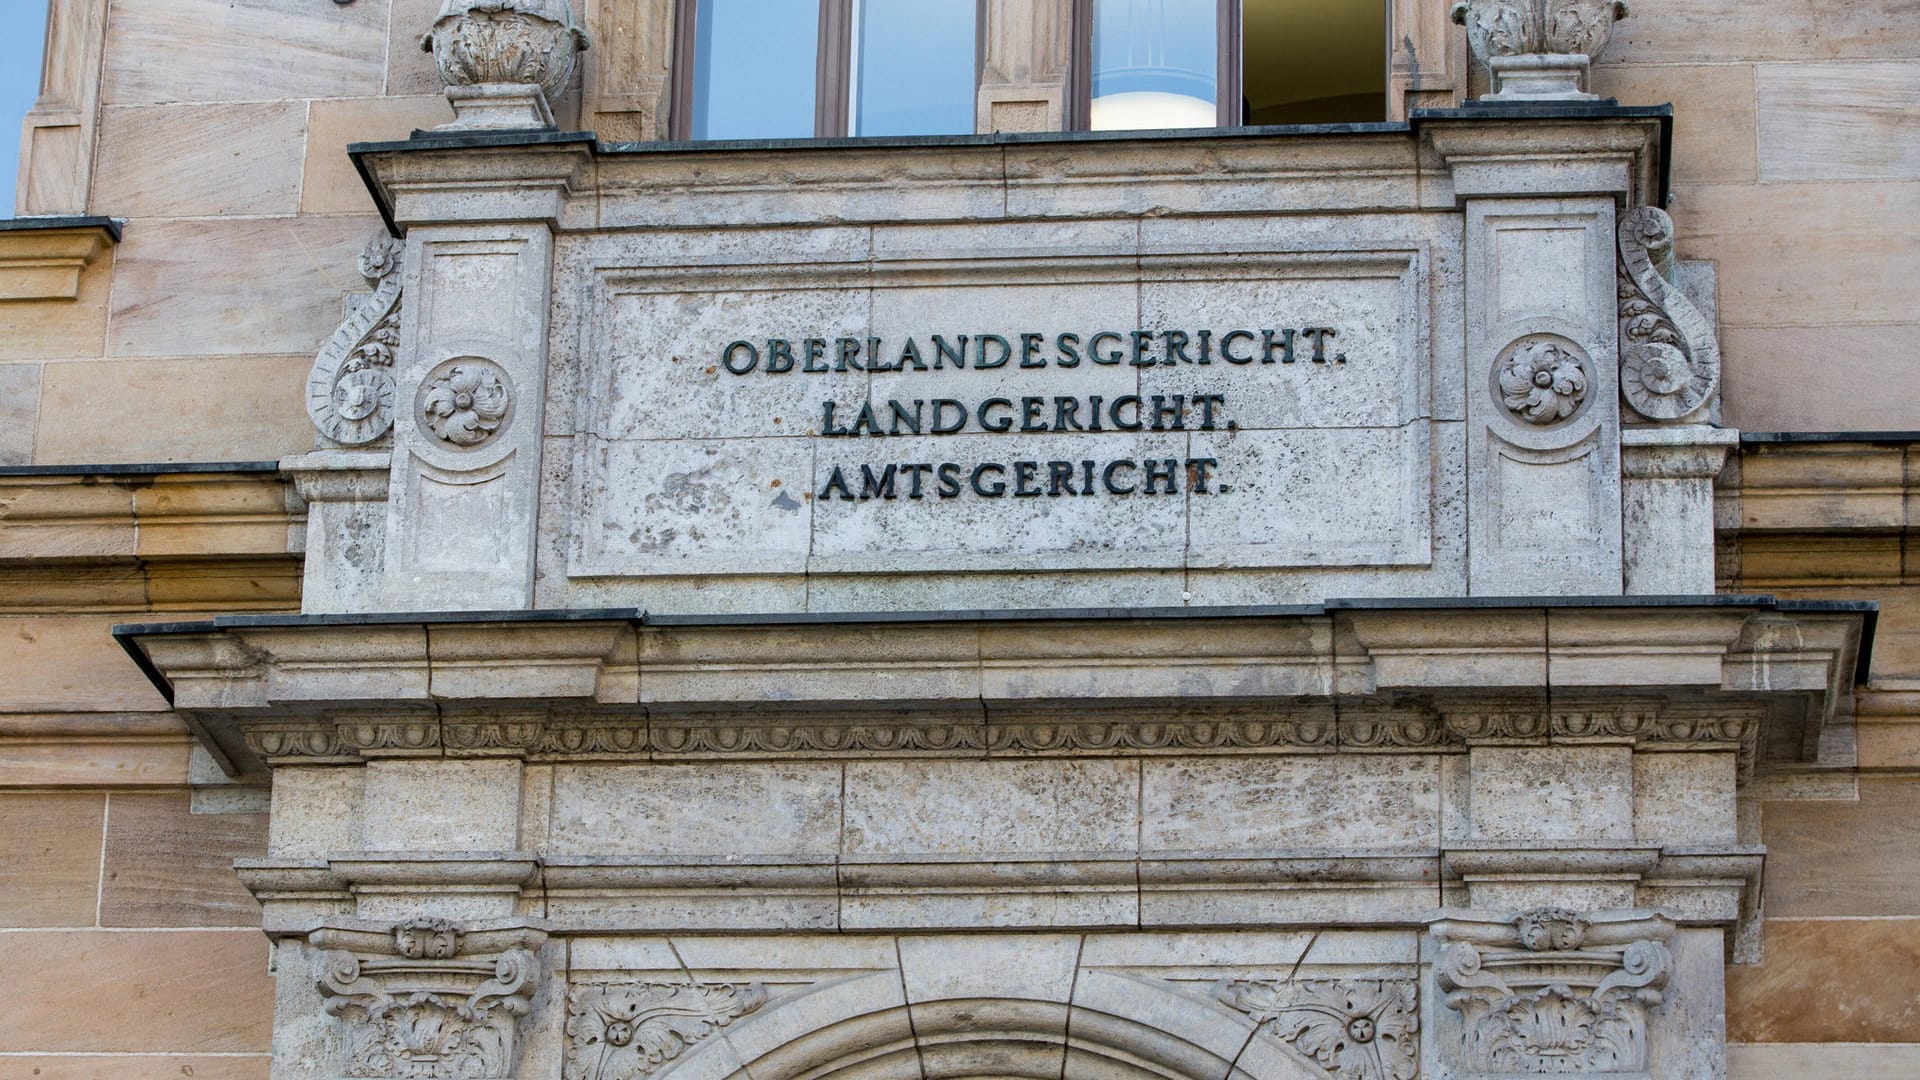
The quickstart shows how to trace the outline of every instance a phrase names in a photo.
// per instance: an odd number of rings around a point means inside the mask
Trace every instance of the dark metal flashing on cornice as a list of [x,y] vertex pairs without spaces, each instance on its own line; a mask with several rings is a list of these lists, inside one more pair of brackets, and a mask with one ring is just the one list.
[[1173,607],[1096,607],[1048,609],[966,609],[930,611],[656,614],[633,608],[271,615],[225,615],[206,620],[114,625],[111,631],[116,640],[171,705],[174,689],[151,661],[140,641],[147,637],[213,633],[233,629],[460,624],[531,624],[569,622],[625,622],[651,627],[861,625],[1059,621],[1121,621],[1292,618],[1321,616],[1342,610],[1631,610],[1744,607],[1804,614],[1858,614],[1863,619],[1854,682],[1865,683],[1868,677],[1879,604],[1873,601],[1780,599],[1770,595],[1708,594],[1704,595],[1355,598],[1328,600],[1319,604]]
[[125,219],[102,216],[80,215],[50,215],[0,219],[0,232],[69,229],[100,228],[115,245],[121,241]]
[[351,143],[346,149],[392,235],[401,235],[384,192],[377,185],[364,160],[374,154],[470,149],[583,145],[596,157],[659,154],[711,154],[933,148],[1095,144],[1129,142],[1219,143],[1252,137],[1303,138],[1349,136],[1390,136],[1416,134],[1425,123],[1504,121],[1596,121],[1652,119],[1660,124],[1659,201],[1664,206],[1669,194],[1673,107],[1669,104],[1650,106],[1621,106],[1611,98],[1585,102],[1493,104],[1471,103],[1455,109],[1413,109],[1406,121],[1114,131],[1071,131],[910,136],[881,136],[694,141],[678,140],[602,142],[593,132],[546,129],[476,132],[414,131],[407,140]]
[[1847,443],[1900,444],[1920,443],[1920,430],[1878,430],[1874,431],[1812,431],[1740,432],[1741,445],[1843,444]]

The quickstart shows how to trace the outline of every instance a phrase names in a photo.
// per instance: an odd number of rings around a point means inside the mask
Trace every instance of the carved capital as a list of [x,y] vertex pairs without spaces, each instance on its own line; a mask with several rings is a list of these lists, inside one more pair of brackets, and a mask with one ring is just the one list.
[[520,1019],[528,1012],[541,971],[537,951],[546,934],[526,925],[469,932],[443,920],[420,919],[401,922],[385,933],[361,926],[326,926],[315,930],[308,939],[319,948],[314,977],[328,1014],[336,1018],[335,1047],[341,1076],[374,1080],[509,1080],[517,1074]]
[[1435,924],[1432,932],[1439,950],[1434,972],[1446,1004],[1465,1020],[1463,1062],[1470,1071],[1485,1074],[1643,1074],[1647,1067],[1650,1013],[1661,1005],[1673,964],[1667,945],[1675,925],[1663,916],[1640,913],[1594,917],[1555,907],[1522,912],[1502,922],[1450,918]]
[[1260,1023],[1269,1024],[1273,1034],[1341,1080],[1412,1080],[1419,1072],[1418,1013],[1415,987],[1411,981],[1362,979],[1358,980],[1232,981],[1215,986],[1215,997]]
[[575,986],[569,994],[564,1080],[636,1080],[653,1072],[720,1028],[759,1008],[767,998],[760,984],[642,982],[621,984]]

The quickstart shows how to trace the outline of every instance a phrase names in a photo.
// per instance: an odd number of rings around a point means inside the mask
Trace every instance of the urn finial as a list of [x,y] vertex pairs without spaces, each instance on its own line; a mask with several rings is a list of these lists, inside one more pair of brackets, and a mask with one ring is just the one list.
[[552,128],[555,124],[550,103],[561,94],[573,72],[578,53],[589,47],[588,35],[576,23],[568,0],[444,0],[430,31],[420,40],[422,49],[433,54],[456,117],[436,130],[464,130]]

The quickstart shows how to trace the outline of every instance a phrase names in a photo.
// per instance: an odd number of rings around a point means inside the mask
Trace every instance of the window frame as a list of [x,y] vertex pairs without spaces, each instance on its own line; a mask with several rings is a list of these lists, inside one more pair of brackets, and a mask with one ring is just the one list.
[[[854,24],[854,5],[860,0],[819,0],[819,15],[815,61],[815,105],[813,134],[796,138],[836,138],[849,136],[851,123],[851,95],[857,59],[851,37]],[[693,96],[695,84],[696,26],[698,0],[675,0],[672,76],[668,120],[669,139],[692,142]],[[978,93],[984,61],[986,6],[992,0],[973,0],[975,18],[973,50],[974,128],[978,128]]]

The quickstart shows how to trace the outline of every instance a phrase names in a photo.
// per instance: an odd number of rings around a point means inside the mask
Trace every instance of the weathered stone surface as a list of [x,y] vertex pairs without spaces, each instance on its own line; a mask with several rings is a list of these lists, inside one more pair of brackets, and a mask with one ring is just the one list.
[[42,371],[41,423],[35,456],[42,461],[63,463],[237,460],[271,460],[312,443],[300,405],[300,392],[309,356],[217,356],[191,359],[149,358],[47,364]]
[[291,214],[301,200],[301,152],[307,137],[307,104],[298,100],[250,104],[109,107],[102,114],[94,178],[94,198],[117,214],[145,218]]
[[[17,931],[6,935],[9,960],[25,972],[59,972],[59,978],[33,982],[32,993],[10,993],[0,1015],[0,1051],[143,1053],[265,1053],[268,1049],[272,1015],[272,989],[266,971],[266,951],[258,930],[120,931]],[[102,1001],[119,1001],[122,1005],[106,1023],[97,1006]]]
[[[308,107],[304,162],[300,183],[299,211],[304,214],[343,213],[367,215],[376,209],[346,151],[348,143],[406,139],[414,130],[429,129],[450,119],[451,112],[442,94],[441,95],[325,100],[313,101]],[[401,29],[396,21],[395,32],[417,42],[417,36]]]
[[[1898,430],[1915,421],[1905,396],[1884,393],[1905,376],[1904,357],[1920,354],[1920,322],[1890,322],[1867,326],[1831,326],[1809,327],[1757,325],[1725,328],[1722,337],[1725,378],[1725,421],[1731,426],[1751,430]],[[1848,364],[1818,366],[1805,358],[1829,349],[1852,358]],[[1811,380],[1827,392],[1812,395],[1804,392]]]
[[1763,838],[1770,850],[1765,899],[1769,916],[1920,917],[1920,897],[1911,886],[1920,866],[1920,796],[1909,781],[1860,777],[1858,802],[1817,801],[1768,803],[1763,810]]
[[108,255],[97,228],[80,233],[60,229],[56,237],[36,236],[34,230],[0,233],[0,294],[14,298],[0,309],[0,359],[37,361],[49,358],[96,357],[102,354],[115,257]]
[[362,826],[368,851],[519,851],[518,825],[521,764],[517,761],[429,760],[425,761],[373,761],[366,766],[365,797]]
[[0,925],[12,927],[93,925],[100,879],[99,845],[106,800],[101,794],[77,793],[27,793],[0,795],[0,875],[9,883],[0,893]]
[[291,0],[136,0],[116,6],[106,52],[103,98],[109,104],[347,96],[380,92],[389,6],[382,2],[322,9]]
[[1869,180],[1920,180],[1920,85],[1920,61],[1909,59],[1900,61],[1814,64],[1763,64],[1756,71],[1760,181]]
[[1137,763],[1109,761],[953,762],[867,762],[847,765],[843,850],[850,855],[1037,854],[1047,852],[1126,852],[1136,844],[1140,783]]
[[164,701],[142,675],[125,670],[124,657],[109,633],[112,616],[33,616],[0,618],[0,638],[9,644],[0,654],[0,707],[19,712],[94,710],[146,711],[164,708]]
[[1740,18],[1747,10],[1735,0],[1697,0],[1684,4],[1634,10],[1633,17],[1619,24],[1606,60],[1623,63],[1732,62],[1763,60],[1848,59],[1913,56],[1916,37],[1903,8],[1862,5],[1843,0],[1818,0],[1760,19]]
[[[1591,71],[1593,92],[1633,105],[1669,102],[1675,103],[1673,168],[1675,178],[1685,182],[1750,182],[1757,179],[1755,69],[1751,65],[1733,64],[1645,66],[1602,62]],[[1620,25],[1615,34],[1622,34],[1643,13],[1635,12],[1636,18]]]
[[101,864],[102,874],[99,921],[102,926],[247,926],[259,921],[259,907],[232,872],[233,860],[266,854],[267,815],[246,813],[192,814],[187,794],[165,795],[113,795]]
[[1723,845],[1738,841],[1735,800],[1737,760],[1734,754],[1642,753],[1632,759],[1634,837],[1674,846]]
[[[1727,1035],[1729,1042],[1834,1043],[1914,1042],[1920,1025],[1920,924],[1910,919],[1818,920],[1768,919],[1765,961],[1757,966],[1734,966],[1727,969]],[[1835,957],[1846,957],[1847,978],[1833,978]],[[1817,1007],[1809,1007],[1809,987],[1820,986]]]
[[191,1077],[195,1080],[268,1080],[272,1056],[261,1052],[257,1054],[212,1057],[191,1055],[137,1054],[107,1056],[81,1055],[49,1057],[32,1055],[8,1057],[5,1068],[19,1070],[18,1075],[36,1080],[153,1080],[157,1077]]
[[1910,1074],[1920,1070],[1920,1044],[1879,1043],[1875,1044],[1794,1044],[1730,1043],[1727,1047],[1727,1080],[1770,1080],[1783,1076],[1817,1076],[1830,1080],[1879,1080],[1884,1077]]
[[0,465],[26,464],[32,460],[40,399],[41,365],[26,363],[0,363]]
[[625,766],[621,767],[563,766],[554,771],[553,851],[563,854],[652,854],[673,857],[721,855],[832,854],[840,849],[839,829],[842,782],[839,767],[829,765]]
[[1568,747],[1522,748],[1478,747],[1472,751],[1471,803],[1475,837],[1485,839],[1521,840],[1525,839],[1584,838],[1630,839],[1633,835],[1633,752],[1623,747]]
[[1141,846],[1150,851],[1245,852],[1293,848],[1310,849],[1422,848],[1438,843],[1437,803],[1438,763],[1434,757],[1397,755],[1380,757],[1204,759],[1174,763],[1144,762]]

